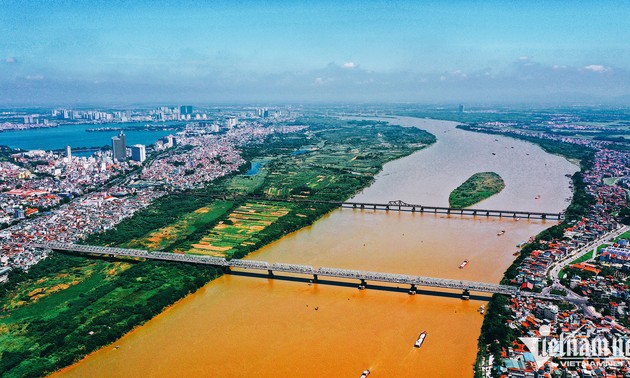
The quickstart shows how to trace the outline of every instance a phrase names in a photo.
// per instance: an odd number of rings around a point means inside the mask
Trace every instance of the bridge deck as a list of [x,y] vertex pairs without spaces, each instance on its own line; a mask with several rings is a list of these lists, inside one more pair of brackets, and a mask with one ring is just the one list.
[[409,285],[461,290],[490,293],[498,293],[508,295],[520,295],[553,300],[561,300],[562,296],[545,296],[540,294],[522,292],[516,287],[489,283],[408,275],[322,267],[316,269],[306,265],[276,263],[270,264],[264,261],[234,259],[230,260],[223,258],[162,252],[150,252],[143,250],[81,245],[65,243],[49,242],[51,243],[31,244],[30,247],[70,252],[110,256],[116,256],[202,264],[230,268],[251,269],[272,272],[283,272],[297,274],[306,274],[321,277],[327,277]]
[[[507,210],[464,208],[457,208],[411,204],[400,200],[390,201],[386,203],[317,200],[305,198],[281,198],[257,196],[246,196],[242,198],[253,200],[280,202],[317,203],[334,205],[339,207],[397,211],[443,214],[502,217],[538,219],[560,220],[564,219],[564,212],[555,213],[520,210]],[[206,194],[196,193],[195,196],[204,196],[214,198],[235,198],[237,197],[221,196]]]
[[410,212],[450,214],[457,215],[471,215],[500,217],[546,219],[553,220],[562,220],[564,217],[564,213],[538,212],[533,211],[517,210],[484,209],[470,208],[458,208],[420,205],[407,203],[401,200],[391,201],[387,203],[362,202],[344,201],[330,201],[293,198],[284,199],[280,198],[273,198],[250,196],[248,199],[281,202],[323,203],[348,208],[356,208],[378,210],[403,211]]

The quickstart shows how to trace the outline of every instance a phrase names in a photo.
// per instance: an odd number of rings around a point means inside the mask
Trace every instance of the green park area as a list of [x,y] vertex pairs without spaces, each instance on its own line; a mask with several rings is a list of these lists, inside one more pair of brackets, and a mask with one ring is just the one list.
[[454,190],[451,193],[449,197],[449,206],[455,208],[465,208],[477,203],[498,193],[505,188],[505,184],[502,178],[497,173],[491,172],[483,172],[479,173],[475,173],[462,184]]
[[[299,199],[343,201],[371,183],[386,162],[408,155],[435,141],[435,136],[415,128],[404,128],[375,121],[346,121],[328,118],[303,118],[294,123],[309,126],[301,133],[270,136],[265,143],[243,147],[242,155],[248,162],[240,171],[214,181],[202,189],[164,196],[106,232],[90,236],[82,243],[240,258],[289,233],[311,224],[335,207],[326,203],[294,201]],[[218,268],[188,264],[130,259],[101,258],[55,253],[26,272],[12,271],[9,282],[0,286],[0,371],[3,377],[32,377],[45,375],[78,360],[91,352],[112,342],[159,313],[166,307],[222,274]],[[266,162],[255,174],[244,175],[254,160]]]

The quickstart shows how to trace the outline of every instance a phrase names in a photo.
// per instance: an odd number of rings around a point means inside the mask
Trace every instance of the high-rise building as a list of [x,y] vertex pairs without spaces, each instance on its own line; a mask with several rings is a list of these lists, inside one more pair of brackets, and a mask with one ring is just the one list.
[[66,146],[66,156],[68,160],[68,162],[70,162],[72,158],[71,146],[70,148],[70,146]]
[[141,144],[131,145],[131,159],[138,162],[144,162],[146,159],[146,153],[145,146]]
[[171,135],[167,135],[169,136],[166,136],[161,139],[164,147],[167,148],[175,147],[174,146],[174,137]]
[[257,111],[257,116],[263,118],[269,117],[268,116],[269,113],[267,108],[258,108]]
[[118,137],[112,137],[112,153],[114,160],[121,162],[126,160],[126,137],[122,130],[121,130]]
[[229,117],[227,121],[227,127],[231,129],[231,128],[235,127],[238,123],[238,119],[235,117]]
[[193,112],[193,106],[187,105],[185,106],[180,106],[180,114],[183,115],[191,115]]

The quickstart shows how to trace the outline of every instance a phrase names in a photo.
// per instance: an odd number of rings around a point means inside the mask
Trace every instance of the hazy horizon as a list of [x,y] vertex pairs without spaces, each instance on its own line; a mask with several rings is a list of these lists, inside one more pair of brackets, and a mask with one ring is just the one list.
[[329,1],[305,4],[282,1],[218,1],[211,4],[200,1],[142,2],[48,1],[3,1],[0,17],[0,106],[149,103],[277,103],[281,102],[332,103],[450,103],[630,104],[630,30],[626,18],[630,11],[630,2],[611,1],[583,4],[565,1],[431,1],[421,2],[351,1],[341,4]]

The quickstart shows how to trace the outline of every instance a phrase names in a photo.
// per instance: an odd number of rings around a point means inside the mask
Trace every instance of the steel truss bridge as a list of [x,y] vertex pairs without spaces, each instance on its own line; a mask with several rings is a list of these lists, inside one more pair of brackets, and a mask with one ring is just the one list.
[[234,259],[230,260],[223,258],[185,254],[179,254],[159,251],[151,252],[144,250],[96,246],[54,242],[46,243],[31,243],[28,247],[57,251],[112,257],[118,257],[135,258],[201,264],[220,267],[226,270],[233,268],[266,271],[271,278],[278,272],[312,276],[315,283],[320,277],[359,280],[359,289],[366,289],[368,281],[394,284],[409,285],[409,294],[416,294],[417,287],[427,287],[445,289],[462,290],[462,299],[468,299],[471,291],[485,293],[511,295],[517,295],[547,300],[564,300],[563,296],[523,292],[513,286],[479,282],[389,273],[375,272],[324,267],[316,269],[307,265],[279,263],[270,263],[263,261]]
[[[548,219],[551,220],[561,220],[565,217],[563,212],[558,213],[538,212],[514,210],[500,210],[467,208],[458,208],[431,206],[412,204],[399,200],[383,203],[353,202],[350,201],[342,202],[326,202],[345,208],[362,209],[388,211],[404,211],[409,212],[457,215],[480,216],[506,218]],[[309,200],[291,200],[296,202],[307,201]],[[324,202],[322,201],[311,201],[314,202]]]
[[[432,206],[408,203],[401,200],[393,200],[386,203],[315,200],[291,197],[287,198],[281,198],[257,196],[246,196],[241,198],[257,201],[286,202],[327,204],[345,208],[368,210],[393,211],[455,215],[478,216],[506,218],[518,218],[552,220],[564,220],[564,212],[553,213],[549,212],[540,212],[517,210],[504,210],[488,209],[466,208],[459,208]],[[195,196],[205,196],[224,199],[237,198],[239,197],[207,195],[196,193]]]

